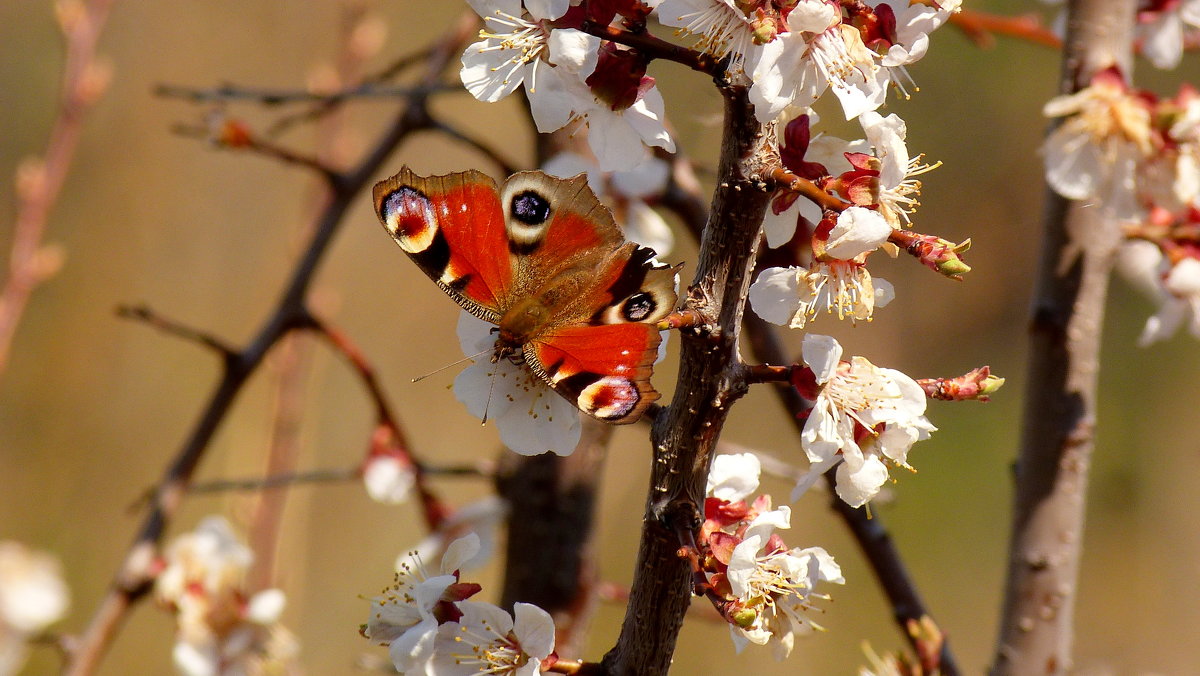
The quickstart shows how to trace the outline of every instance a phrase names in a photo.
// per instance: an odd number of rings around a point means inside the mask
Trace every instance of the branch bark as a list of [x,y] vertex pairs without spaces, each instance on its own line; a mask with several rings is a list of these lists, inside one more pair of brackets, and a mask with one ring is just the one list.
[[[1121,232],[1097,205],[1070,202],[1050,191],[1044,217],[1043,247],[1031,323],[1031,345],[1021,445],[1016,466],[1016,486],[1005,598],[992,674],[1055,674],[1070,671],[1075,599],[1084,521],[1086,488],[1094,435],[1100,342],[1109,275]],[[1095,72],[1116,64],[1129,75],[1135,3],[1131,0],[1076,0],[1070,3],[1060,92],[1072,93],[1086,86]]]
[[603,659],[606,674],[667,674],[680,627],[691,598],[691,575],[687,562],[675,555],[680,545],[676,530],[699,527],[709,464],[730,407],[747,389],[738,353],[738,337],[746,294],[753,270],[762,222],[769,196],[756,179],[763,151],[773,135],[756,120],[745,88],[724,83],[720,87],[725,103],[724,136],[711,215],[702,236],[696,273],[684,306],[710,319],[709,332],[681,332],[681,363],[674,400],[653,425],[654,462],[635,575],[618,643]]

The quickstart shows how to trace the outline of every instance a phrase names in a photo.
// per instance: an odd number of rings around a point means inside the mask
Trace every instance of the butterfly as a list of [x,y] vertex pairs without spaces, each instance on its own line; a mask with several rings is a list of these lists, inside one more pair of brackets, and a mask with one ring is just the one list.
[[660,395],[649,382],[661,339],[656,323],[674,311],[677,269],[657,262],[653,250],[627,241],[608,210],[589,189],[585,175],[563,180],[535,170],[514,174],[501,186],[482,172],[469,171],[422,178],[405,166],[399,173],[373,186],[374,208],[385,229],[423,272],[467,312],[497,326],[492,363],[505,359],[526,364],[535,375],[586,414],[611,423],[634,423]]

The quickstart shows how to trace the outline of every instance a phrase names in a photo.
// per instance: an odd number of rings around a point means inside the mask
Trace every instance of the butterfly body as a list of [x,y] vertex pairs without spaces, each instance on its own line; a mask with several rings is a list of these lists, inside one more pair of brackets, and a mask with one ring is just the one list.
[[561,180],[536,171],[515,174],[501,187],[478,171],[422,178],[406,168],[375,186],[373,193],[376,212],[385,228],[412,260],[466,311],[499,327],[491,361],[522,360],[536,375],[586,413],[611,423],[635,422],[658,395],[649,382],[660,339],[655,323],[671,312],[675,303],[675,269],[656,263],[653,251],[626,241],[611,215],[588,188],[584,176]]

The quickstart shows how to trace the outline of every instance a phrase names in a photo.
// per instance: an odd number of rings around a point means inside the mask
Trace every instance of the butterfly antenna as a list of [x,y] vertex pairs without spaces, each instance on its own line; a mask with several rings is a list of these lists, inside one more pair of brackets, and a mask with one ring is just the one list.
[[488,349],[472,355],[470,355],[440,367],[430,372],[415,378],[410,379],[412,383],[418,382],[447,369],[470,360],[474,360],[479,357],[480,357],[492,350]]
[[490,409],[490,403],[499,369],[498,366],[492,371],[487,399],[485,403],[485,407],[481,422],[481,425],[486,425],[488,418],[488,413]]

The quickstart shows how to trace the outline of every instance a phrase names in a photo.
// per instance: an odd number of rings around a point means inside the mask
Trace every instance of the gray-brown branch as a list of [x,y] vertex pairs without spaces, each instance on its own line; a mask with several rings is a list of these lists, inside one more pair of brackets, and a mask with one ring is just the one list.
[[738,351],[738,337],[746,294],[754,265],[762,221],[769,196],[755,179],[764,147],[772,136],[757,122],[744,88],[725,84],[721,88],[725,103],[724,134],[718,174],[718,185],[702,237],[696,273],[685,306],[710,319],[712,333],[681,332],[681,362],[674,400],[653,424],[654,462],[638,557],[626,614],[617,644],[603,659],[606,674],[649,676],[668,673],[678,633],[692,597],[692,576],[687,562],[676,555],[680,545],[676,531],[699,525],[711,458],[731,405],[747,388]]
[[[1085,496],[1094,436],[1099,351],[1108,281],[1120,232],[1096,204],[1071,203],[1048,190],[1042,249],[1031,322],[1031,344],[1021,445],[1016,466],[1016,486],[1005,598],[992,675],[1060,674],[1070,670],[1075,598],[1083,533]],[[1094,72],[1115,65],[1130,75],[1134,0],[1075,0],[1070,3],[1060,92],[1069,94],[1087,86]]]

